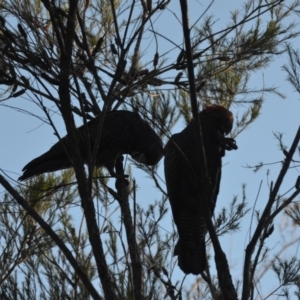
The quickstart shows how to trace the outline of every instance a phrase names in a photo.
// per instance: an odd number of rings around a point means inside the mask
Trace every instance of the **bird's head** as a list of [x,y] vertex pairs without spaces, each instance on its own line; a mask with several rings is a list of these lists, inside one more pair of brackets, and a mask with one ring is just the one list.
[[131,157],[136,161],[147,165],[155,165],[158,163],[162,156],[163,151],[162,148],[159,154],[155,149],[155,152],[154,152],[149,149],[149,152],[147,149],[147,152],[143,151],[143,152],[134,151],[131,153]]
[[135,129],[135,133],[130,149],[129,153],[133,159],[140,163],[148,165],[156,165],[160,160],[163,156],[163,144],[160,138],[147,122],[141,119],[140,119],[139,123]]
[[234,121],[233,115],[230,111],[223,107],[218,105],[207,106],[204,110],[203,109],[200,113],[200,119],[209,121],[212,124],[211,122],[217,126],[217,128],[221,135],[227,135],[232,130],[233,124],[233,119]]

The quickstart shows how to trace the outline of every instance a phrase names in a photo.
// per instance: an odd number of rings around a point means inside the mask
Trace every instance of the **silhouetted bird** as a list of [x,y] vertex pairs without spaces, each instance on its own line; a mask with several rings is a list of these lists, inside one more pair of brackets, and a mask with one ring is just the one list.
[[[197,275],[205,270],[207,262],[205,244],[205,236],[207,232],[204,213],[203,187],[205,183],[201,180],[201,168],[199,135],[199,131],[193,119],[182,132],[172,135],[165,148],[165,162],[164,160],[166,184],[174,220],[178,230],[179,240],[175,247],[174,254],[178,256],[178,264],[182,271],[187,274],[191,273]],[[234,140],[224,136],[231,131],[233,123],[233,116],[231,112],[220,106],[214,105],[208,107],[199,113],[199,118],[202,126],[203,142],[205,151],[207,167],[209,179],[209,200],[208,207],[211,217],[214,210],[219,189],[221,174],[221,157],[225,155],[225,150],[238,149]]]
[[[112,176],[116,176],[115,170],[115,163],[117,158],[123,154],[130,154],[132,158],[138,162],[148,165],[153,165],[157,164],[163,155],[163,145],[160,138],[145,120],[141,118],[137,112],[121,111],[112,111],[105,114],[98,151],[96,157],[95,165],[98,167],[105,166]],[[24,180],[45,173],[70,168],[73,166],[69,156],[70,150],[74,146],[70,138],[67,134],[48,151],[30,162],[23,168],[23,174],[18,180]],[[83,162],[87,164],[89,160],[88,143],[92,152],[93,151],[96,138],[99,134],[100,116],[87,123],[87,128],[84,126],[77,128],[76,135]]]

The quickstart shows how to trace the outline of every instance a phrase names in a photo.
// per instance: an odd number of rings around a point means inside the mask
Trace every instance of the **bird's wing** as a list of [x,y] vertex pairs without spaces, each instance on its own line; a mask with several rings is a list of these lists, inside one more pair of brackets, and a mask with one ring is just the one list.
[[169,199],[171,206],[174,220],[178,227],[179,221],[181,204],[180,197],[181,199],[182,184],[181,186],[182,176],[182,159],[180,153],[180,142],[178,137],[175,133],[168,142],[165,148],[165,157],[164,161],[165,177],[168,194]]

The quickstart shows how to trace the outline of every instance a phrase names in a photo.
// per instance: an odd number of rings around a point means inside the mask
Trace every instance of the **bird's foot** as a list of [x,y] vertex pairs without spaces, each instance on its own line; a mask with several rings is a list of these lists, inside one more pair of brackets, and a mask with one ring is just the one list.
[[230,151],[233,150],[237,150],[238,148],[237,144],[236,146],[236,141],[232,138],[222,138],[220,142],[221,146],[224,150]]
[[126,174],[117,174],[117,173],[113,171],[109,171],[109,172],[111,176],[112,177],[118,179],[124,179],[124,180],[130,176]]
[[118,178],[115,183],[115,187],[117,190],[119,194],[123,194],[123,191],[126,191],[129,185],[129,181],[127,179],[123,178]]

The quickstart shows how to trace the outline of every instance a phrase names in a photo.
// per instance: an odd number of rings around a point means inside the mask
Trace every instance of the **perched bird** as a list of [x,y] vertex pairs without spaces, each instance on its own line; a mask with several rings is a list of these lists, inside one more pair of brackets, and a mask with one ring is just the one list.
[[[99,146],[96,157],[95,162],[96,167],[106,167],[112,176],[116,176],[115,169],[115,164],[116,160],[120,155],[129,154],[135,161],[148,165],[156,165],[163,156],[163,145],[160,138],[145,120],[141,118],[138,113],[120,110],[106,113],[104,119]],[[70,149],[74,146],[70,137],[67,135],[45,153],[29,162],[23,169],[23,174],[19,179],[20,181],[45,173],[69,168],[73,167],[70,158]],[[87,164],[89,161],[89,153],[87,145],[89,144],[92,153],[94,147],[96,138],[99,134],[100,116],[86,123],[88,125],[77,128],[76,135],[83,162]]]
[[[200,154],[199,131],[193,119],[182,132],[172,135],[165,148],[165,156],[164,167],[166,183],[168,195],[172,210],[173,216],[179,235],[179,241],[175,247],[174,254],[178,256],[178,265],[185,274],[193,274],[197,275],[205,270],[207,262],[205,244],[205,236],[207,232],[204,213],[204,209],[203,188],[205,183],[201,177],[201,167],[202,169]],[[225,150],[238,149],[234,140],[224,136],[231,131],[233,123],[233,114],[222,106],[214,105],[206,108],[199,113],[199,118],[201,123],[208,175],[209,189],[209,200],[208,207],[211,217],[214,210],[218,193],[221,176],[221,159],[225,154]]]

